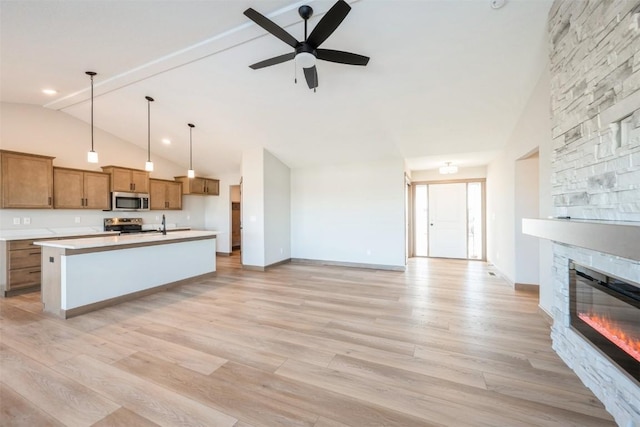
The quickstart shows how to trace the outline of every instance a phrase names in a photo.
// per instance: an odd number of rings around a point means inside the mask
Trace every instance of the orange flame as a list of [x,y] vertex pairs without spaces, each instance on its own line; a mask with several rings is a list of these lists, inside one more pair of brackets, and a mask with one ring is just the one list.
[[634,337],[629,335],[622,329],[606,317],[595,314],[579,313],[578,317],[620,348],[636,360],[640,362],[640,340]]

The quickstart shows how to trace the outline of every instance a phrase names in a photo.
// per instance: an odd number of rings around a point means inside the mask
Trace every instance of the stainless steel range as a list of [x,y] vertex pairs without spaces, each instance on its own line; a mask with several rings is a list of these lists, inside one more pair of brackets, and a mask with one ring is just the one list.
[[141,233],[147,231],[152,232],[156,232],[156,230],[143,230],[142,226],[143,222],[143,218],[104,218],[104,231],[117,231],[121,234],[126,234]]

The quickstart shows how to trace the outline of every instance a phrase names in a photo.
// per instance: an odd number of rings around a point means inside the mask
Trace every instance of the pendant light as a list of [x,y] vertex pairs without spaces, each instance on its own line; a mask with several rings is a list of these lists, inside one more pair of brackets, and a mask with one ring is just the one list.
[[94,107],[94,87],[93,78],[97,73],[92,71],[88,71],[84,73],[90,76],[91,84],[91,150],[87,154],[87,161],[90,163],[98,163],[98,153],[94,151],[94,119],[93,121],[94,113],[93,115]]
[[151,161],[150,154],[150,105],[154,100],[152,97],[148,96],[144,97],[148,102],[148,158],[146,163],[145,164],[145,171],[151,172],[154,168],[153,162]]
[[190,144],[190,164],[189,169],[187,174],[188,178],[194,178],[195,176],[195,171],[193,170],[192,163],[192,131],[195,126],[194,124],[189,123],[188,126],[189,126]]

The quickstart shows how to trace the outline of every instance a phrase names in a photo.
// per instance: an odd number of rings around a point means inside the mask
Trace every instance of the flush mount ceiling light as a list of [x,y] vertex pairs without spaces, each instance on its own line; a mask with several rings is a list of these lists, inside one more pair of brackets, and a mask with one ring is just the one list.
[[92,71],[88,71],[84,73],[90,76],[91,84],[91,145],[91,150],[87,154],[87,161],[90,163],[98,163],[98,153],[94,151],[94,87],[93,78],[97,73]]
[[187,174],[188,178],[194,178],[195,176],[195,171],[193,170],[192,163],[192,131],[195,126],[195,125],[190,123],[188,124],[189,128],[189,135],[190,159],[190,164],[189,169]]
[[451,162],[446,162],[446,166],[443,166],[439,168],[439,173],[442,174],[454,174],[458,172],[458,168],[457,166],[453,166],[452,167]]
[[145,171],[149,172],[153,171],[154,167],[153,163],[150,158],[150,105],[154,100],[153,98],[149,96],[145,96],[145,98],[148,102],[148,158],[146,163],[145,164]]

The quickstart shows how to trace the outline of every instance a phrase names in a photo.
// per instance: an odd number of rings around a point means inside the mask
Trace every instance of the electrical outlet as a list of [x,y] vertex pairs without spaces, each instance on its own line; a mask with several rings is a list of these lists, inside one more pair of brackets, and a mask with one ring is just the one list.
[[21,221],[19,217],[14,217],[13,220],[13,225],[20,225],[21,223]]
[[81,222],[81,217],[75,217],[74,221],[77,225],[78,224]]
[[23,217],[23,224],[26,225],[30,225],[31,221],[30,217]]
[[160,220],[160,216],[156,215],[155,218],[156,221],[159,221]]

